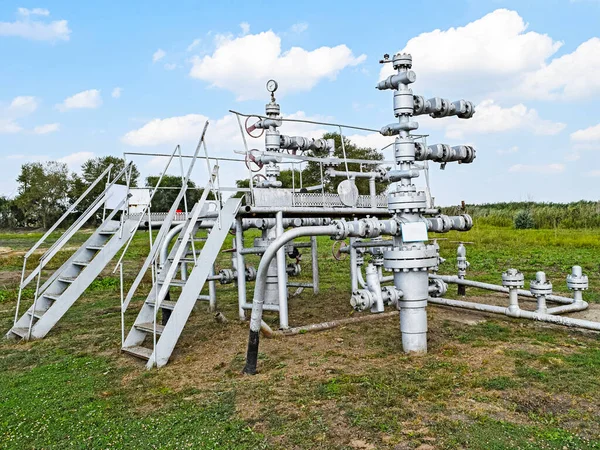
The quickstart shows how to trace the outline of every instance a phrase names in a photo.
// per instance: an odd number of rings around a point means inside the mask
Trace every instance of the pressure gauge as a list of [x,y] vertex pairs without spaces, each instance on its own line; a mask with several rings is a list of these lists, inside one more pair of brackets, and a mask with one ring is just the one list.
[[270,93],[274,93],[277,89],[278,87],[278,83],[274,80],[269,80],[266,85],[267,89]]

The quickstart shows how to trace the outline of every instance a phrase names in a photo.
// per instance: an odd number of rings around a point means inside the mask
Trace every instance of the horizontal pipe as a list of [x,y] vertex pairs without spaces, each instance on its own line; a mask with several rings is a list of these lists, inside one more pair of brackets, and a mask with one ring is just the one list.
[[575,302],[571,304],[563,305],[547,309],[547,314],[561,314],[565,313],[576,312],[586,310],[589,306],[587,302],[583,301],[578,301],[580,302]]
[[600,322],[597,322],[554,315],[546,313],[540,313],[519,309],[512,311],[508,308],[499,306],[482,304],[457,300],[453,300],[441,298],[433,298],[431,296],[428,300],[429,303],[446,306],[451,306],[465,309],[502,314],[514,318],[521,318],[528,319],[560,325],[568,327],[588,329],[596,331],[600,331]]
[[369,215],[384,216],[391,216],[391,214],[386,207],[376,208],[361,208],[339,207],[295,207],[291,206],[287,207],[259,207],[247,205],[244,209],[243,213],[250,214],[273,214],[281,210],[285,214],[321,215],[347,216],[352,215],[365,216]]
[[243,255],[252,254],[263,254],[265,251],[267,247],[245,247],[240,250],[239,253]]
[[397,317],[398,313],[396,310],[392,312],[374,314],[370,314],[362,316],[342,319],[297,327],[291,328],[284,330],[279,330],[274,332],[274,335],[278,336],[288,336],[295,335],[307,332],[317,331],[321,331],[334,328],[340,326],[350,324],[370,321],[392,317]]
[[[262,306],[265,311],[279,312],[279,306],[276,304],[266,304]],[[245,309],[251,310],[253,306],[252,303],[246,303],[241,306]]]
[[309,288],[313,287],[313,283],[305,282],[288,282],[287,285],[289,287],[300,287]]
[[[509,289],[508,287],[500,286],[493,284],[458,278],[457,276],[450,276],[430,274],[429,277],[433,279],[440,279],[447,283],[462,285],[489,290],[497,292],[508,293]],[[557,303],[570,304],[574,302],[572,298],[554,295],[547,295],[546,299]],[[531,298],[537,298],[529,290],[518,289],[518,295],[521,296]]]

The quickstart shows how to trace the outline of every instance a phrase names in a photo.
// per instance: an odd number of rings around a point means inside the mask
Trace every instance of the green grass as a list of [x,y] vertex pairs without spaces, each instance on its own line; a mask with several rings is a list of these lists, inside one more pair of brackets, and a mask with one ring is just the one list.
[[[150,372],[120,353],[119,279],[109,266],[45,339],[28,343],[0,342],[0,448],[324,448],[360,448],[361,442],[379,448],[416,448],[424,444],[437,448],[504,449],[561,449],[600,448],[600,344],[597,335],[500,318],[467,325],[446,316],[441,308],[430,308],[429,354],[415,359],[402,354],[396,319],[349,326],[322,333],[309,333],[286,339],[262,340],[258,377],[242,377],[248,325],[236,323],[237,295],[235,284],[218,286],[219,309],[230,319],[227,325],[218,324],[200,307],[189,322],[169,366]],[[499,284],[502,271],[515,266],[531,280],[538,269],[546,270],[556,292],[566,293],[565,278],[572,264],[581,264],[591,281],[585,300],[597,303],[600,292],[600,230],[517,230],[482,225],[467,233],[448,233],[440,242],[442,255],[448,259],[439,272],[455,273],[455,239],[476,242],[467,247],[468,277]],[[303,324],[352,315],[348,301],[348,264],[332,260],[330,239],[319,238],[321,281],[321,294],[306,292],[290,300],[291,324]],[[0,247],[10,247],[14,252],[0,255],[0,331],[7,330],[12,322],[23,253],[41,233],[0,233]],[[127,287],[131,282],[147,253],[148,233],[137,234],[123,268]],[[148,275],[126,315],[126,324],[131,324],[150,284]],[[310,258],[305,255],[300,281],[310,281]],[[71,254],[64,250],[49,264],[48,274]],[[229,267],[231,254],[220,254],[216,269]],[[77,234],[72,245],[82,242],[90,234]],[[33,299],[33,290],[24,293],[24,306]],[[265,321],[276,327],[276,316],[266,314]],[[252,245],[253,233],[247,233],[246,246]],[[246,263],[256,265],[257,257],[248,257]],[[484,292],[467,288],[468,296]],[[224,248],[233,246],[229,237]],[[455,287],[447,296],[456,296]]]

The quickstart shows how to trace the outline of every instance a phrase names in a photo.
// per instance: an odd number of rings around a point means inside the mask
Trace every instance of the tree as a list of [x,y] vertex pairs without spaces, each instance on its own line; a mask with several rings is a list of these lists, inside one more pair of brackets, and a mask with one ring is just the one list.
[[[106,168],[111,164],[113,164],[111,171],[111,182],[115,177],[125,166],[125,159],[113,156],[105,156],[103,157],[91,158],[84,162],[81,169],[83,180],[87,183],[88,187],[95,179],[99,177]],[[136,187],[140,175],[137,167],[133,165],[131,173],[130,187]],[[124,176],[116,183],[126,185],[126,177]]]
[[14,228],[18,226],[23,223],[24,217],[21,210],[16,204],[14,199],[11,199],[5,196],[0,196],[0,228]]
[[[182,179],[180,176],[164,175],[161,182],[158,190],[154,196],[151,207],[151,211],[156,212],[165,212],[169,210],[179,193],[182,186]],[[190,212],[194,204],[198,202],[203,193],[203,189],[197,187],[193,181],[188,180],[188,188],[186,193],[186,197],[188,208]],[[146,187],[155,187],[160,177],[158,176],[148,176],[146,179]],[[183,199],[178,206],[178,209],[184,210],[184,206]],[[207,198],[214,199],[214,196],[211,192]],[[162,188],[177,188],[175,189],[160,189]]]
[[532,214],[530,209],[525,209],[517,212],[515,216],[514,223],[515,229],[531,229],[535,227],[535,222]]
[[[321,166],[319,162],[309,161],[302,171],[303,188],[320,184],[323,179],[325,192],[333,193],[337,191],[337,186],[347,177],[339,177],[331,178],[325,173],[327,168],[324,164],[322,169],[323,177],[321,177]],[[348,159],[382,160],[383,156],[380,152],[373,148],[365,147],[359,147],[351,142],[348,138],[344,137],[345,154]],[[322,138],[335,140],[335,146],[334,157],[343,158],[344,154],[340,133],[326,133]],[[292,187],[292,170],[282,170],[278,179],[282,182],[283,187],[288,188]],[[361,194],[369,194],[369,189],[368,185],[370,181],[366,178],[357,178],[355,182],[358,189]],[[348,163],[348,170],[357,172],[361,170],[361,165],[358,163]],[[371,171],[379,164],[375,163],[373,164],[366,164],[362,166],[362,171]],[[236,181],[239,188],[248,187],[249,183],[248,179]],[[384,191],[387,186],[383,183],[377,183],[376,188],[378,194]],[[296,171],[294,175],[296,188],[299,188],[300,171]],[[335,168],[340,171],[345,171],[345,164]]]
[[24,225],[40,226],[47,228],[51,222],[57,220],[68,207],[70,200],[71,177],[66,164],[54,161],[43,163],[32,163],[24,164],[17,179],[18,187],[18,195],[14,202],[24,214]]
[[[105,190],[107,182],[114,180],[116,176],[125,166],[125,159],[113,156],[90,158],[81,165],[81,176],[74,175],[72,181],[71,197],[73,202],[107,169],[110,164],[113,164],[110,174],[110,181],[106,178],[97,184],[87,196],[82,201],[77,209],[80,213],[86,210],[93,201]],[[136,187],[140,175],[137,167],[133,165],[131,173],[130,187]],[[101,218],[101,214],[97,214],[89,220],[91,224],[98,225]],[[127,185],[126,175],[123,175],[115,184]]]

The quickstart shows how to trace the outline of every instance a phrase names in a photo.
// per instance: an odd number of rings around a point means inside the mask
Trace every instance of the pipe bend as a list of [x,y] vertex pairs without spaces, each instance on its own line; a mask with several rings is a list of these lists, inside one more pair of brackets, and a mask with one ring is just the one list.
[[249,337],[246,362],[243,373],[250,374],[256,374],[259,340],[259,334],[261,325],[267,274],[268,268],[272,260],[276,255],[278,250],[297,237],[310,236],[328,235],[332,236],[337,235],[339,231],[336,224],[331,225],[299,227],[286,231],[274,240],[267,248],[260,261],[257,271],[250,323]]

